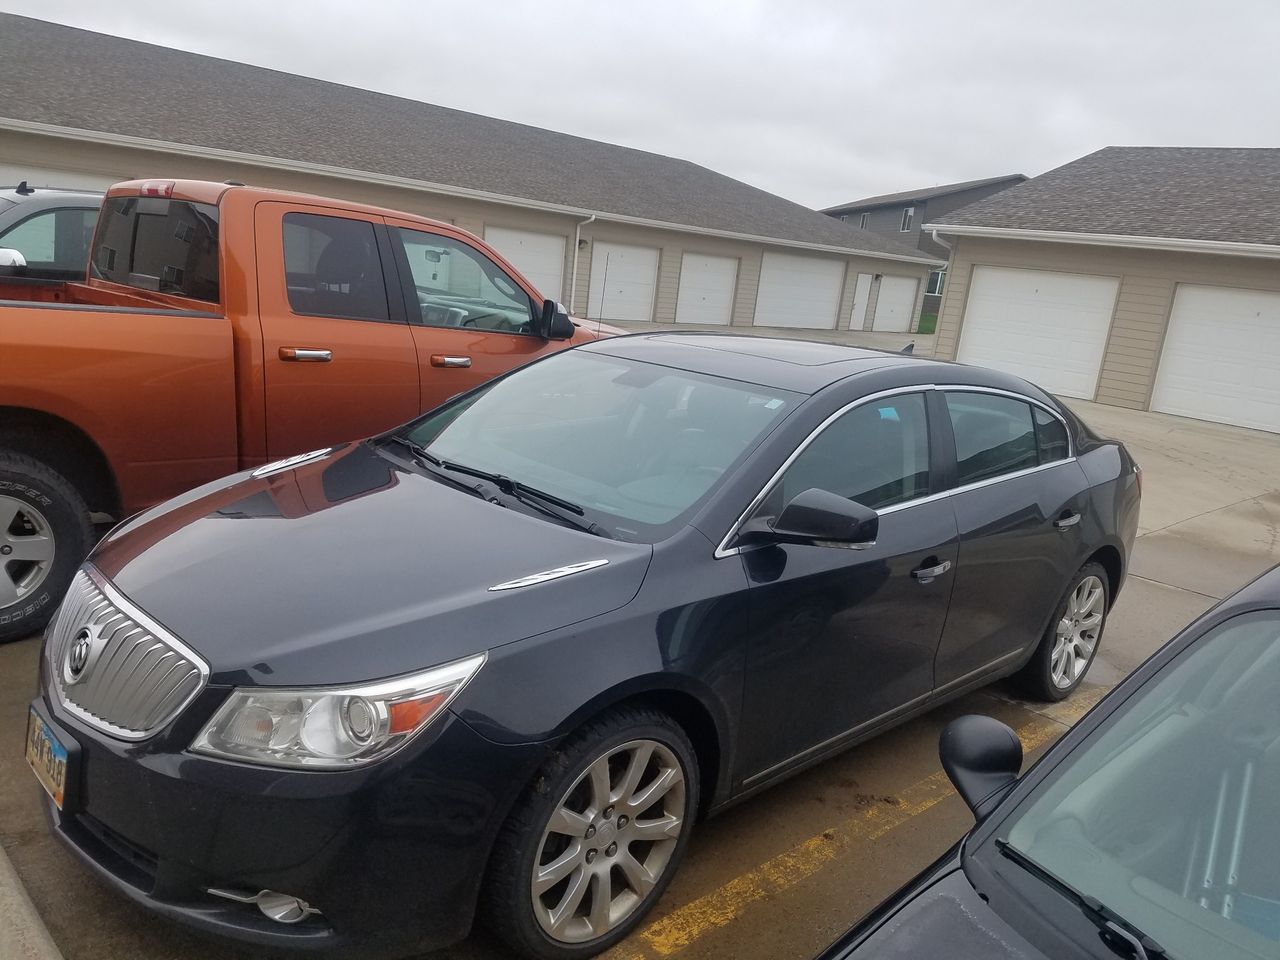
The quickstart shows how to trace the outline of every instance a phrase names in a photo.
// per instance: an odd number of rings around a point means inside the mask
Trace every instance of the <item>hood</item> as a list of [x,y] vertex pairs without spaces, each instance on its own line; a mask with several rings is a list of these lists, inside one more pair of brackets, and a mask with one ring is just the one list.
[[917,960],[929,957],[945,957],[949,960],[1047,960],[1045,955],[1025,940],[979,897],[961,869],[955,869],[917,893],[854,948],[840,956],[840,960]]
[[[494,504],[388,461],[368,444],[359,444],[298,467],[258,478],[246,473],[211,484],[145,513],[109,534],[90,560],[127,597],[201,654],[211,664],[213,683],[286,686],[359,682],[407,673],[598,616],[626,604],[638,592],[652,553],[652,546],[608,540]],[[499,591],[488,588],[562,566],[602,560],[608,563],[555,580]]]

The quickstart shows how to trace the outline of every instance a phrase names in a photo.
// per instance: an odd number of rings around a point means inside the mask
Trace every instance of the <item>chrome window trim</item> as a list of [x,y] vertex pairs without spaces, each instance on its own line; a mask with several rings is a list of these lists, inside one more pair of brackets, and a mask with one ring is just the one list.
[[714,551],[714,558],[721,559],[736,556],[756,546],[736,547],[728,546],[742,525],[772,491],[785,472],[807,447],[834,422],[850,411],[862,405],[888,397],[911,393],[945,392],[974,392],[1000,395],[1025,402],[1046,411],[1062,423],[1068,439],[1068,454],[1066,458],[1008,473],[893,504],[876,511],[881,516],[1010,480],[1019,478],[1076,461],[1070,428],[1062,416],[1046,404],[1026,395],[1004,389],[961,384],[917,384],[877,392],[850,402],[826,418],[787,458],[734,523]]
[[207,687],[212,672],[206,660],[128,599],[93,565],[86,562],[81,569],[116,609],[168,645],[192,664],[200,675],[200,683],[187,698],[171,711],[166,722],[153,730],[139,731],[122,727],[98,717],[66,698],[53,671],[60,668],[55,655],[59,652],[49,648],[49,685],[60,706],[83,723],[116,739],[129,742],[141,742],[152,738],[181,715]]

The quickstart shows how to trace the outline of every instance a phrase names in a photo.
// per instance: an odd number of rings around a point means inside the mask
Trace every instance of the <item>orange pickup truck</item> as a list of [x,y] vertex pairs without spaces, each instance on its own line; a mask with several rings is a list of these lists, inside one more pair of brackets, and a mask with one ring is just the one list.
[[228,184],[189,181],[135,181],[114,186],[103,202],[84,283],[23,280],[20,266],[0,268],[0,348],[0,643],[29,633],[45,624],[91,543],[92,522],[125,516],[230,472],[383,431],[528,360],[596,336],[575,324],[481,239],[446,223],[342,201]]

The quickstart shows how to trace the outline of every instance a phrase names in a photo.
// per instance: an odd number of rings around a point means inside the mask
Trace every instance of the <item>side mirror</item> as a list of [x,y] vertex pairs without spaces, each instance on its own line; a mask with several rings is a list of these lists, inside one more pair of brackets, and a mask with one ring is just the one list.
[[27,262],[24,255],[16,249],[0,247],[0,275],[9,276],[21,275],[25,273]]
[[1017,781],[1023,760],[1022,745],[1016,733],[1002,722],[983,715],[966,715],[953,720],[944,729],[939,740],[939,753],[942,765],[949,778],[976,818],[980,820],[993,810]]
[[572,339],[576,329],[570,318],[566,309],[557,302],[549,299],[544,301],[537,332],[543,339],[556,340]]
[[864,505],[819,488],[811,488],[800,493],[787,503],[775,521],[766,518],[750,521],[741,528],[739,536],[741,542],[760,542],[791,543],[859,549],[872,545],[878,533],[878,513]]

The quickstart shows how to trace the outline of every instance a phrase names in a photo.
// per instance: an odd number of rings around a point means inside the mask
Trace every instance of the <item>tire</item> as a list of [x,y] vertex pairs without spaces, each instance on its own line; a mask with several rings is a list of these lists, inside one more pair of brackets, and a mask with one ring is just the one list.
[[[1061,701],[1071,694],[1084,678],[1100,647],[1110,605],[1109,581],[1106,570],[1098,563],[1088,563],[1075,574],[1055,608],[1044,635],[1031,659],[1014,679],[1028,698],[1050,702]],[[1080,606],[1090,604],[1090,609],[1081,613]],[[1097,618],[1091,630],[1090,625],[1095,613]]]
[[[699,775],[695,752],[685,732],[667,715],[645,707],[626,707],[592,721],[561,744],[525,791],[496,839],[480,907],[481,916],[490,930],[521,956],[550,960],[580,960],[605,950],[627,937],[661,896],[683,857],[699,802]],[[600,810],[600,787],[592,788],[592,770],[609,769],[611,802]],[[555,871],[535,901],[534,870],[561,862],[567,869]],[[609,883],[609,916],[592,910],[605,877]],[[553,930],[558,908],[568,907],[573,889],[581,889],[575,910],[565,910],[562,926]],[[648,755],[635,787],[627,788],[633,764]],[[642,798],[661,779],[670,785],[649,802]],[[582,817],[556,816],[556,823],[570,833],[553,830],[553,817],[564,808]],[[637,828],[647,826],[645,833],[662,839],[640,839]],[[629,871],[640,883],[626,880]],[[661,817],[666,829],[654,827]],[[635,807],[627,799],[641,797]]]
[[0,450],[0,644],[27,637],[46,626],[92,543],[92,532],[87,505],[77,490],[63,477],[36,459]]

